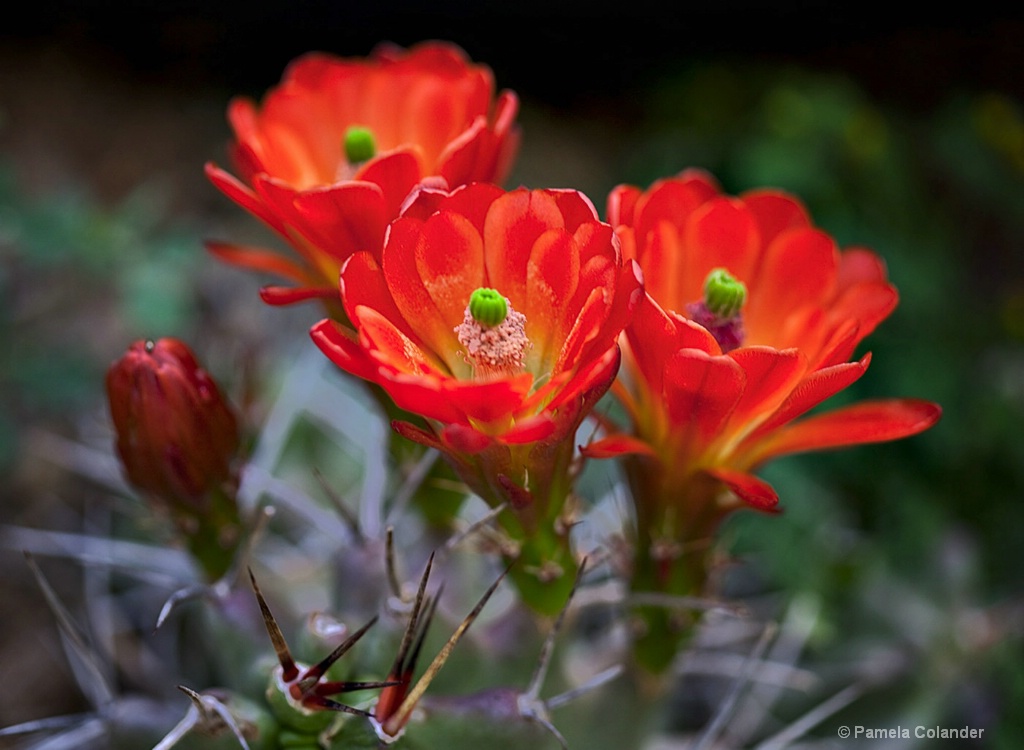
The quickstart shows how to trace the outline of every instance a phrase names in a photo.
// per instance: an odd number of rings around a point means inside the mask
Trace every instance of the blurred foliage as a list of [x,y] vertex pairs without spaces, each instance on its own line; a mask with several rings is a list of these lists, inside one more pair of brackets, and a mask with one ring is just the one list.
[[0,359],[3,410],[0,414],[0,468],[8,468],[16,455],[15,426],[34,420],[68,418],[95,404],[110,354],[143,335],[183,335],[194,322],[197,299],[194,279],[204,261],[199,238],[186,227],[174,226],[156,186],[142,186],[112,209],[93,199],[84,185],[39,198],[22,192],[7,164],[0,163],[0,337],[5,343]]

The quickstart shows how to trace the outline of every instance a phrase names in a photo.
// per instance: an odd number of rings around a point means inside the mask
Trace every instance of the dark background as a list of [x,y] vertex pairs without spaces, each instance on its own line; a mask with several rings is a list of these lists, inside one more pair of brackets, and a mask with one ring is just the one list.
[[856,78],[873,93],[919,107],[937,103],[951,87],[964,86],[1021,92],[1019,66],[1024,12],[1010,4],[931,5],[908,11],[885,3],[802,2],[785,4],[756,2],[673,3],[640,0],[627,3],[530,1],[500,4],[448,0],[438,3],[400,2],[301,2],[292,4],[167,2],[155,3],[62,1],[21,5],[17,22],[6,23],[3,39],[31,44],[46,43],[96,56],[131,73],[182,86],[217,85],[258,92],[278,78],[285,62],[311,48],[362,55],[384,38],[403,45],[428,38],[455,40],[476,60],[487,60],[501,83],[558,106],[583,96],[622,96],[634,88],[637,80],[665,72],[666,67],[710,59],[757,59],[769,63],[787,62],[841,71]]

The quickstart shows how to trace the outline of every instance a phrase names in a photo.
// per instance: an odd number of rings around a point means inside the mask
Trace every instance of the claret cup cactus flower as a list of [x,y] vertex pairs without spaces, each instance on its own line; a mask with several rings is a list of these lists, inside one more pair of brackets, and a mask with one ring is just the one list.
[[[253,435],[186,343],[174,338],[135,341],[110,367],[105,381],[117,457],[140,502],[112,504],[102,521],[57,534],[4,525],[0,542],[22,546],[77,663],[74,672],[94,710],[85,717],[55,717],[0,729],[0,737],[55,730],[39,747],[109,740],[110,747],[226,747],[336,750],[362,748],[642,748],[654,743],[754,747],[797,736],[841,705],[877,675],[850,659],[853,691],[820,685],[818,708],[754,714],[764,697],[809,686],[810,666],[780,658],[811,631],[810,605],[782,612],[782,597],[721,599],[759,579],[739,567],[737,588],[717,588],[723,521],[741,509],[777,514],[787,503],[761,473],[766,463],[786,455],[908,438],[937,424],[940,406],[916,397],[824,403],[866,376],[873,355],[861,347],[900,300],[881,257],[865,247],[840,248],[793,195],[767,188],[726,196],[709,173],[690,169],[643,188],[622,184],[610,192],[604,219],[579,189],[503,187],[519,144],[516,94],[496,90],[491,71],[450,43],[430,41],[403,48],[383,44],[363,59],[314,52],[296,59],[260,102],[238,97],[229,104],[231,171],[209,162],[205,172],[214,187],[277,233],[281,250],[210,241],[208,248],[219,259],[285,280],[260,291],[272,306],[313,300],[321,313],[292,333],[317,349],[286,364],[280,390],[265,393],[264,428]],[[83,628],[32,559],[38,554],[75,556],[90,568]],[[949,641],[966,655],[999,630],[971,608],[950,619],[957,635],[936,649],[946,675]],[[697,670],[727,682],[695,689],[693,711],[676,711],[681,674]],[[166,700],[175,684],[189,697],[185,716],[171,729]],[[746,705],[734,699],[755,678],[771,684]],[[802,632],[779,649],[769,642],[794,622]],[[91,469],[87,476],[124,492],[119,479]],[[101,526],[125,536],[124,544],[101,537]],[[85,445],[67,466],[97,452]],[[156,600],[146,587],[170,587]],[[799,598],[823,598],[824,586]]]
[[[635,259],[644,271],[646,294],[624,336],[624,366],[615,389],[630,418],[630,426],[585,448],[588,456],[625,456],[639,521],[633,587],[689,595],[703,588],[712,535],[723,517],[744,505],[764,511],[774,510],[779,499],[774,489],[753,472],[767,461],[787,454],[898,439],[929,429],[941,416],[938,405],[912,398],[860,403],[804,418],[806,412],[859,379],[868,369],[870,354],[849,362],[856,348],[897,306],[898,296],[879,257],[862,247],[841,251],[830,236],[813,225],[800,201],[780,191],[760,189],[735,198],[721,195],[711,176],[693,169],[643,190],[630,186],[617,187],[608,198],[608,214],[627,258]],[[652,645],[651,664],[670,655],[672,638]]]
[[[327,319],[311,330],[317,345],[342,369],[379,385],[399,407],[428,420],[428,429],[397,422],[401,434],[445,453],[468,486],[493,506],[508,505],[501,517],[505,529],[522,551],[523,564],[511,573],[520,586],[537,587],[537,605],[553,612],[563,603],[574,573],[562,514],[571,491],[571,474],[576,429],[614,379],[620,362],[618,338],[640,296],[641,282],[635,264],[622,259],[611,226],[599,221],[590,200],[575,190],[517,190],[509,192],[482,182],[449,192],[422,190],[389,229],[380,261],[369,251],[352,255],[341,271],[341,297],[356,332]],[[535,571],[532,584],[521,575],[522,567]],[[548,594],[541,593],[550,582],[560,583]]]
[[269,304],[287,304],[311,298],[336,299],[338,270],[355,251],[379,255],[386,225],[397,216],[409,192],[421,182],[452,188],[475,181],[501,182],[507,175],[518,146],[517,96],[506,90],[496,96],[493,75],[487,67],[470,62],[463,51],[451,43],[425,42],[408,49],[382,44],[367,58],[341,58],[323,53],[310,53],[292,62],[279,85],[269,91],[260,105],[241,96],[230,103],[227,116],[236,136],[230,152],[238,178],[211,162],[206,168],[209,179],[227,196],[254,215],[289,242],[296,255],[212,241],[208,248],[225,261],[289,279],[294,286],[266,286],[260,294]]

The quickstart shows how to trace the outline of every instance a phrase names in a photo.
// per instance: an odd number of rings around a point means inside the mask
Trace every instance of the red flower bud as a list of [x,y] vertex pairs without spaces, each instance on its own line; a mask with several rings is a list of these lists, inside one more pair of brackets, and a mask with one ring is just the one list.
[[235,414],[208,373],[200,367],[190,349],[180,340],[166,338],[156,341],[137,341],[108,370],[106,384],[113,423],[117,434],[116,446],[128,479],[132,485],[166,505],[177,515],[193,515],[205,509],[210,491],[234,484],[236,478],[231,465],[239,447],[239,433]]

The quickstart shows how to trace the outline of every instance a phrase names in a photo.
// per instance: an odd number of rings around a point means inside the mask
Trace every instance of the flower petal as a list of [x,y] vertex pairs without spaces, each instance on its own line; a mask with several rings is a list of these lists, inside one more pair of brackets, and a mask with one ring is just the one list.
[[748,473],[717,467],[705,470],[707,473],[721,481],[742,500],[755,509],[767,512],[775,511],[778,503],[778,495],[770,484]]
[[334,258],[338,266],[355,252],[366,251],[378,256],[383,243],[387,212],[384,196],[379,186],[371,182],[349,181],[321,189],[311,190],[292,195],[292,199],[296,215],[301,218],[300,230],[315,244]]
[[760,249],[760,232],[752,214],[741,201],[732,198],[720,197],[707,202],[697,209],[683,230],[682,239],[684,251],[680,269],[681,278],[678,298],[681,305],[702,299],[704,281],[710,271],[717,267],[723,267],[739,280],[744,281],[752,276]]
[[379,367],[372,380],[380,385],[388,394],[399,408],[444,423],[454,423],[465,424],[467,419],[460,405],[443,396],[444,378],[428,374],[413,374],[386,367]]
[[484,235],[485,254],[488,279],[491,286],[513,301],[527,298],[526,280],[528,263],[534,245],[541,234],[551,229],[563,229],[565,223],[554,197],[542,191],[515,190],[500,197],[492,204],[485,220]]
[[282,276],[306,285],[316,283],[312,276],[298,264],[276,251],[215,241],[206,241],[204,246],[212,255],[225,262],[252,270]]
[[449,424],[442,429],[440,438],[446,450],[471,455],[483,451],[493,443],[493,439],[471,427],[460,424]]
[[768,347],[743,347],[733,351],[728,355],[741,366],[745,375],[746,387],[730,418],[731,429],[738,431],[748,429],[774,413],[792,392],[804,374],[806,361],[798,350],[790,349],[781,351]]
[[664,311],[649,294],[643,294],[636,307],[631,323],[626,329],[626,338],[629,343],[630,353],[646,383],[646,387],[652,393],[661,395],[666,360],[672,353],[681,349],[698,349],[708,354],[721,354],[720,348],[710,333],[703,327],[678,315]]
[[[486,285],[484,263],[483,240],[474,225],[464,216],[448,210],[442,210],[429,218],[423,226],[420,240],[415,247],[415,261],[416,271],[440,316],[448,328],[452,329],[462,322],[465,309],[474,290]],[[450,340],[454,335],[452,330],[444,340]]]
[[617,228],[623,225],[633,226],[635,218],[635,208],[638,200],[642,194],[639,188],[631,185],[619,185],[610,192],[607,202],[606,215],[610,224]]
[[423,283],[417,264],[417,258],[428,253],[422,230],[425,223],[403,216],[390,224],[383,253],[382,268],[386,284],[402,318],[425,344],[446,359],[450,368],[458,367],[456,357],[460,347],[454,328],[462,319],[461,313],[453,320],[443,316]]
[[755,465],[782,455],[894,440],[918,434],[934,425],[941,417],[941,408],[932,402],[916,399],[894,399],[863,402],[794,423],[777,431],[765,440],[755,452]]
[[356,180],[372,183],[379,187],[383,200],[383,212],[386,217],[391,218],[397,217],[404,201],[411,191],[420,181],[423,176],[423,170],[415,153],[406,149],[389,152],[371,160],[354,176]]
[[397,326],[375,309],[363,306],[354,307],[352,321],[356,326],[360,342],[371,358],[397,373],[412,375],[427,375],[436,377],[443,374],[443,366],[434,359],[429,351],[419,346],[417,342],[404,334]]
[[580,446],[580,453],[589,458],[599,459],[614,458],[625,455],[638,454],[656,457],[657,455],[651,446],[638,438],[624,434],[616,434],[590,443],[585,446]]
[[794,420],[830,397],[856,382],[865,372],[872,360],[869,352],[860,361],[843,363],[820,369],[805,377],[769,419],[762,423],[750,437],[755,439]]
[[501,442],[510,445],[525,444],[544,440],[553,435],[557,428],[557,422],[548,413],[542,413],[523,419],[517,420],[514,427],[502,434]]
[[841,255],[837,287],[842,290],[861,282],[869,282],[886,283],[888,279],[885,262],[874,252],[865,248],[846,248]]
[[532,383],[533,377],[528,372],[516,376],[489,381],[464,381],[448,378],[443,381],[439,395],[455,404],[468,418],[484,425],[501,422],[506,422],[519,411]]
[[855,284],[846,288],[832,305],[830,312],[832,318],[840,320],[852,318],[858,322],[856,342],[858,343],[874,331],[877,326],[891,314],[898,304],[899,296],[895,287],[887,283],[869,281]]
[[289,305],[316,299],[328,300],[337,298],[338,294],[336,289],[328,287],[298,287],[264,286],[259,291],[260,298],[267,304],[278,306]]
[[563,405],[571,402],[596,401],[611,385],[621,363],[621,351],[617,345],[613,345],[599,357],[589,360],[585,366],[574,372],[564,371],[532,395],[530,404],[541,404],[548,399],[546,406],[548,410],[560,410]]
[[493,120],[489,124],[483,116],[478,116],[472,125],[447,145],[438,159],[438,172],[452,184],[466,184],[476,181],[486,181],[503,182],[508,173],[519,144],[519,130],[514,124],[519,105],[518,98],[512,91],[503,91],[497,99]]
[[744,323],[750,343],[778,345],[778,332],[789,315],[804,306],[820,304],[832,296],[839,263],[839,254],[833,239],[821,230],[802,228],[785,232],[777,237],[766,249],[754,277],[748,280],[748,299],[744,312]]
[[401,215],[425,221],[432,215],[443,208],[461,214],[472,222],[483,237],[486,217],[492,204],[505,193],[499,186],[487,183],[477,183],[457,187],[450,191],[437,187],[425,187],[422,183],[409,195]]
[[253,190],[212,162],[208,162],[205,166],[205,173],[209,180],[223,193],[230,199],[255,216],[280,235],[287,236],[284,221],[253,192]]
[[356,320],[356,309],[361,306],[374,309],[398,328],[403,334],[411,339],[418,339],[417,335],[407,323],[396,305],[386,284],[380,264],[373,254],[366,252],[359,252],[350,257],[343,266],[340,275],[340,292],[349,320]]
[[720,436],[721,431],[741,397],[745,384],[745,376],[741,367],[735,360],[725,355],[711,356],[698,349],[681,349],[668,358],[664,378],[664,398],[669,417],[674,426],[673,440],[678,436],[698,454]]
[[352,332],[342,328],[337,322],[325,318],[310,328],[310,336],[319,349],[333,362],[342,369],[358,377],[372,381],[376,381],[377,366],[360,345]]
[[642,196],[637,199],[633,224],[638,238],[641,242],[645,242],[650,233],[656,229],[657,225],[663,222],[677,228],[686,226],[694,212],[718,194],[717,187],[706,173],[695,170],[689,170],[676,178],[658,181]]
[[563,230],[553,229],[542,234],[533,246],[527,266],[526,286],[527,294],[520,303],[523,307],[520,311],[526,315],[526,333],[532,344],[529,357],[541,361],[534,367],[539,371],[550,370],[558,351],[550,351],[549,341],[562,341],[567,333],[564,308],[572,299],[580,281],[579,252],[572,236]]
[[564,227],[569,233],[574,233],[583,225],[598,221],[598,213],[593,203],[585,194],[575,189],[546,189],[544,193],[553,197],[563,218]]
[[760,231],[762,244],[767,247],[782,233],[792,229],[811,227],[811,221],[805,206],[793,196],[774,189],[762,189],[746,192],[741,196],[744,203],[754,216]]

